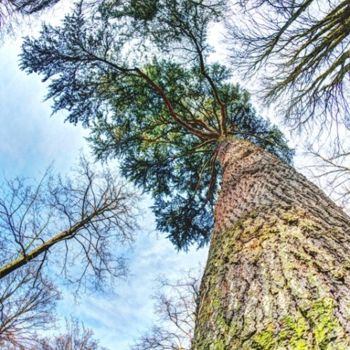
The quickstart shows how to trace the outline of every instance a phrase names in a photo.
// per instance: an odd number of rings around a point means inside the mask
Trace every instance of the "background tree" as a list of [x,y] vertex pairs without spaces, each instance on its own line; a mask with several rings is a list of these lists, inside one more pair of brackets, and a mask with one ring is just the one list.
[[341,142],[334,145],[318,145],[314,143],[308,146],[306,153],[312,156],[310,163],[305,166],[305,171],[318,182],[323,189],[341,206],[343,207],[345,211],[349,212],[350,208],[350,188],[349,145],[345,137],[341,137]]
[[185,277],[179,280],[173,282],[163,278],[160,279],[159,284],[158,291],[154,298],[156,303],[155,306],[155,312],[159,319],[157,324],[149,332],[142,336],[138,342],[130,349],[135,350],[190,350],[192,340],[194,331],[195,317],[196,308],[199,298],[199,292],[200,278],[191,272],[187,272]]
[[[3,350],[109,350],[106,348],[99,346],[99,342],[94,338],[92,330],[85,327],[83,323],[80,322],[76,319],[72,318],[66,321],[65,331],[57,335],[52,335],[43,339],[37,334],[31,332],[30,337],[21,337],[22,333],[15,333],[8,337],[4,336],[1,345]],[[50,327],[54,326],[51,322]],[[49,327],[47,324],[46,328]]]
[[300,0],[281,0],[275,1],[255,0],[239,1],[240,6],[233,7],[237,12],[230,24],[230,39],[233,51],[231,58],[236,67],[251,76],[256,74],[262,78],[263,101],[267,103],[278,102],[279,109],[282,114],[292,125],[297,126],[312,121],[323,124],[331,119],[335,121],[343,121],[349,127],[349,109],[350,91],[349,87],[350,67],[350,6],[348,1]]
[[31,350],[109,350],[106,348],[99,346],[98,340],[94,339],[92,330],[85,327],[83,323],[80,323],[77,319],[71,318],[70,320],[66,320],[66,330],[61,334],[44,339],[40,340],[38,344],[31,348]]
[[[256,114],[249,101],[249,94],[231,82],[232,71],[222,65],[209,60],[211,48],[208,42],[208,28],[214,20],[221,20],[226,9],[222,2],[181,0],[177,1],[163,0],[131,1],[108,1],[84,14],[84,2],[79,3],[73,14],[66,17],[60,27],[45,26],[39,39],[26,39],[23,47],[22,69],[43,74],[45,80],[50,80],[48,97],[54,99],[54,111],[67,109],[69,121],[89,126],[92,132],[90,140],[99,158],[118,157],[124,175],[153,195],[158,228],[166,232],[177,247],[185,248],[192,243],[204,244],[211,237],[209,258],[201,285],[192,349],[245,349],[349,347],[350,316],[347,311],[350,301],[349,244],[349,218],[315,186],[289,165],[293,152],[289,149],[281,132]],[[222,185],[218,193],[218,179]]]
[[75,321],[71,323],[70,333],[41,341],[36,332],[52,328],[54,319],[54,308],[59,295],[57,289],[44,275],[49,272],[51,276],[61,274],[77,287],[83,286],[106,287],[107,279],[123,276],[126,271],[124,260],[118,247],[133,240],[133,232],[136,227],[136,194],[115,178],[107,168],[94,169],[83,157],[79,166],[75,168],[69,179],[56,176],[49,169],[37,184],[24,179],[17,178],[11,181],[4,181],[1,187],[0,204],[1,247],[0,260],[0,348],[13,349],[100,349],[92,337],[91,331],[82,327]]
[[2,279],[0,286],[0,345],[2,349],[29,349],[33,343],[37,342],[38,336],[35,332],[44,330],[53,326],[54,316],[54,309],[56,302],[59,298],[59,294],[53,284],[36,271],[26,267]]
[[[52,269],[60,270],[70,282],[75,282],[79,285],[84,284],[104,285],[106,278],[124,275],[125,271],[125,265],[122,256],[118,256],[117,247],[132,240],[132,235],[136,225],[136,195],[124,185],[119,183],[116,178],[107,169],[99,171],[93,170],[86,160],[82,158],[80,166],[75,169],[75,177],[65,179],[47,172],[38,184],[26,184],[25,180],[19,179],[8,181],[1,186],[0,205],[0,218],[2,253],[0,259],[0,279],[4,278],[12,273],[16,274],[18,269],[28,266],[39,274],[42,269],[51,261]],[[79,265],[79,269],[73,268]]]

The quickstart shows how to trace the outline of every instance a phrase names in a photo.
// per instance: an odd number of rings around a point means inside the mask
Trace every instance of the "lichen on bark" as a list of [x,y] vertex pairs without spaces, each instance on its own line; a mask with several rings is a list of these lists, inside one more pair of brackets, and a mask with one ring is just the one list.
[[[301,210],[293,208],[268,213],[268,208],[261,208],[261,213],[254,212],[238,222],[234,227],[221,235],[211,250],[202,288],[202,292],[205,297],[198,311],[196,334],[193,349],[204,350],[235,349],[257,349],[262,350],[285,349],[297,350],[310,349],[350,349],[350,337],[346,329],[346,325],[341,322],[332,290],[327,282],[318,280],[319,264],[323,261],[333,262],[324,273],[325,278],[332,278],[338,270],[333,257],[327,252],[310,244],[310,237],[321,234],[319,223]],[[349,270],[345,269],[342,278],[349,278]]]
[[350,349],[350,219],[314,185],[292,168],[266,152],[246,142],[237,142],[229,145],[228,150],[222,157],[223,181],[216,209],[215,225],[207,264],[202,282],[194,337],[192,350],[219,350],[223,349],[298,350],[341,350]]

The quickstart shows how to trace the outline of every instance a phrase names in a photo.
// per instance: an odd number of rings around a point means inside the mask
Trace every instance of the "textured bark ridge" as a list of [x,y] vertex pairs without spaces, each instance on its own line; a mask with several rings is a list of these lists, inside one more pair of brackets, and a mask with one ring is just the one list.
[[221,192],[217,204],[215,215],[216,222],[207,265],[201,288],[200,302],[197,312],[197,321],[192,349],[199,350],[250,349],[324,349],[331,350],[350,349],[350,219],[314,185],[292,168],[272,155],[247,142],[238,140],[225,143],[221,151],[221,160],[224,172]]

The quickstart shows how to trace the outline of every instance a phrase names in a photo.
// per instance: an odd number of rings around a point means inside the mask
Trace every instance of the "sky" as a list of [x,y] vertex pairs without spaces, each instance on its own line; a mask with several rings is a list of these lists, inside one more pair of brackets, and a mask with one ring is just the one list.
[[[73,316],[84,322],[85,326],[92,329],[101,345],[111,349],[126,350],[141,335],[148,330],[155,320],[153,309],[154,301],[152,297],[155,293],[159,276],[175,279],[180,277],[184,271],[192,268],[197,271],[204,265],[208,249],[192,250],[187,253],[177,252],[166,238],[155,231],[153,216],[149,208],[150,200],[146,199],[142,206],[143,219],[134,244],[125,250],[129,263],[129,275],[125,280],[121,280],[104,293],[89,291],[76,300],[69,288],[63,288],[63,297],[58,306],[58,314],[61,318]],[[0,48],[0,141],[0,177],[12,178],[16,176],[34,178],[39,178],[48,166],[53,165],[56,170],[63,174],[67,173],[73,167],[82,151],[86,154],[90,153],[85,137],[89,134],[81,127],[64,122],[64,114],[51,115],[50,102],[43,102],[47,90],[37,75],[27,75],[18,68],[18,57],[21,41],[20,36],[29,32],[28,28],[24,27],[21,32],[17,31],[17,37],[6,37]],[[51,20],[57,21],[57,17],[53,13]],[[51,16],[45,16],[47,21]]]

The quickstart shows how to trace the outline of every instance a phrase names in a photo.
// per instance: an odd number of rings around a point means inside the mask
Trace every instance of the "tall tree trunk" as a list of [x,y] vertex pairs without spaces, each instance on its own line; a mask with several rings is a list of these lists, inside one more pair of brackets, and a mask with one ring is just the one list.
[[315,186],[295,170],[272,155],[246,141],[233,140],[222,144],[220,158],[223,169],[222,187],[215,210],[215,225],[207,264],[202,283],[194,338],[192,348],[196,350],[251,349],[350,349],[350,218]]

